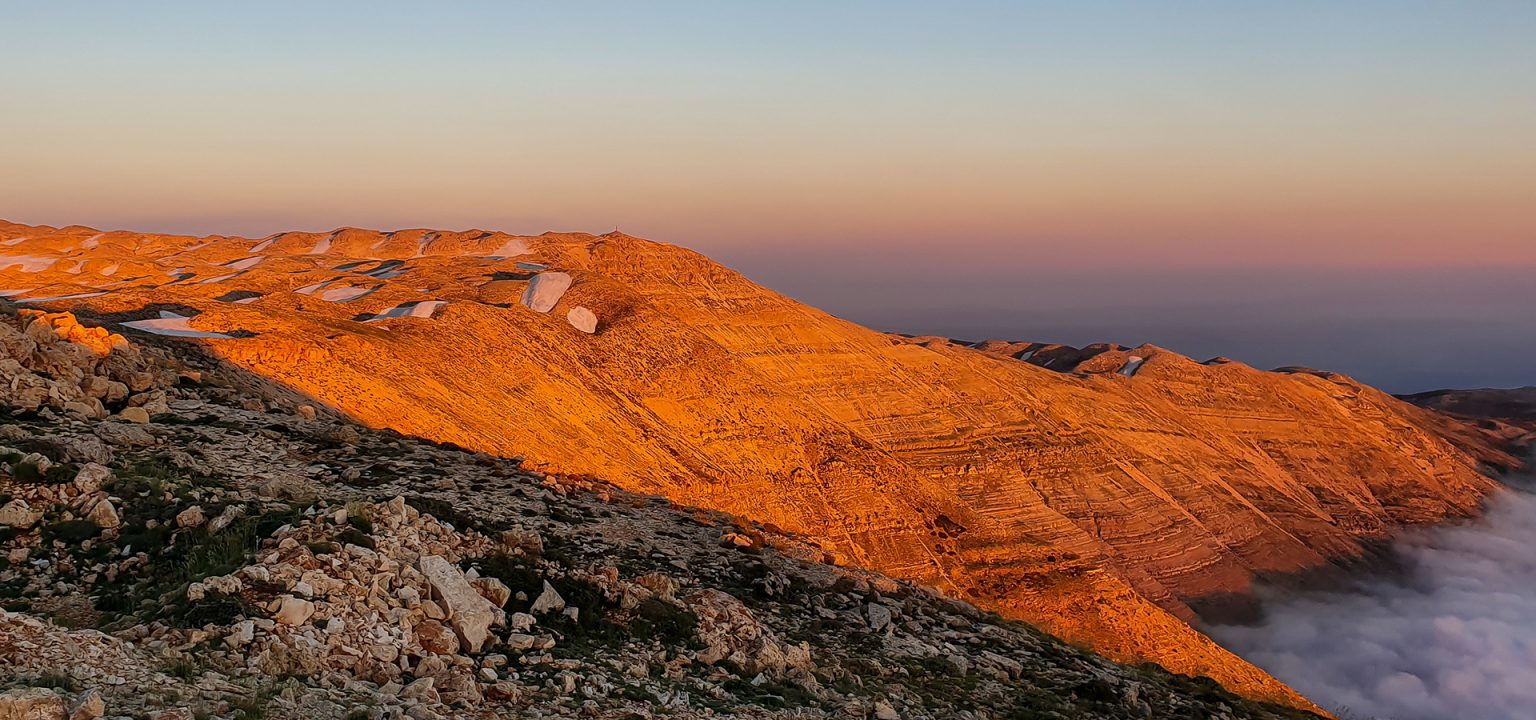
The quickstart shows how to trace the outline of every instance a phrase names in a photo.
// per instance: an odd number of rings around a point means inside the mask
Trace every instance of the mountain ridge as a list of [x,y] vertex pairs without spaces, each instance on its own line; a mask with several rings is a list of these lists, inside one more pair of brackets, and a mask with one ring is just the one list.
[[[1209,675],[1247,695],[1297,704],[1296,694],[1188,627],[1200,598],[1246,593],[1256,574],[1302,571],[1356,556],[1395,528],[1476,513],[1479,498],[1496,487],[1479,469],[1516,464],[1495,438],[1332,373],[1267,373],[1236,363],[1205,365],[1148,345],[1128,377],[1129,351],[1111,348],[1077,360],[1114,370],[1066,374],[988,350],[876,333],[773,293],[691,251],[624,235],[337,231],[276,234],[263,239],[178,237],[0,225],[0,278],[14,287],[41,282],[12,298],[52,297],[104,322],[184,322],[188,331],[227,335],[199,340],[227,361],[294,388],[366,423],[499,454],[529,456],[537,467],[610,479],[622,486],[769,522],[812,538],[852,562],[939,587],[1124,660],[1155,660],[1177,671]],[[531,296],[565,282],[545,313]],[[578,307],[598,318],[588,334],[573,319]],[[173,306],[191,314],[182,320],[146,317]],[[256,294],[249,302],[227,300],[226,289]],[[40,255],[9,255],[21,243]]]

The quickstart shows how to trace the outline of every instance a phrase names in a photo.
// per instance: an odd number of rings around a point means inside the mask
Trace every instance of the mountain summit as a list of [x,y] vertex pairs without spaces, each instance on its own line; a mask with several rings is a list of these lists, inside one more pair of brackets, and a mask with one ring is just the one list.
[[[1125,661],[1153,661],[1181,674],[1208,676],[1249,697],[1311,707],[1287,687],[1211,642],[1189,624],[1242,600],[1259,576],[1299,573],[1356,561],[1398,528],[1472,514],[1495,485],[1486,470],[1516,464],[1493,435],[1336,374],[1300,369],[1265,371],[1228,361],[1198,362],[1155,346],[1070,349],[1033,343],[970,343],[878,333],[778,295],[689,250],[623,235],[339,230],[258,238],[174,236],[0,224],[0,293],[17,305],[68,310],[117,332],[198,343],[211,357],[286,387],[333,413],[370,425],[511,458],[542,472],[601,478],[626,489],[732,514],[802,538],[830,560],[925,584]],[[913,292],[940,293],[953,278],[936,277]]]

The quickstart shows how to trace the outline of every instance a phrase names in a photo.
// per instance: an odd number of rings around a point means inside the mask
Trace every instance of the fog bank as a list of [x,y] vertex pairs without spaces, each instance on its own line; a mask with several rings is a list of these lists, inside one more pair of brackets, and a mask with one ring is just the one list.
[[1527,720],[1536,706],[1536,495],[1511,490],[1490,501],[1486,516],[1469,525],[1425,530],[1403,538],[1396,547],[1409,567],[1402,578],[1367,580],[1348,592],[1304,593],[1264,592],[1266,619],[1255,627],[1218,626],[1207,629],[1216,640],[1342,717],[1388,720]]

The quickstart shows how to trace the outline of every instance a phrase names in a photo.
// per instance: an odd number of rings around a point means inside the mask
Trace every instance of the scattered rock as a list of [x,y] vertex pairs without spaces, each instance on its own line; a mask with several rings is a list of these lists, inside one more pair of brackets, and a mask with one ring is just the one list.
[[99,527],[105,529],[112,529],[121,526],[121,520],[119,515],[111,501],[107,499],[103,499],[95,504],[88,516],[89,520]]
[[534,601],[530,607],[530,613],[538,615],[562,611],[566,606],[565,601],[549,582],[544,581],[540,595]]
[[432,588],[434,597],[444,608],[455,631],[469,652],[479,652],[489,636],[489,627],[501,621],[502,614],[499,608],[483,597],[467,581],[463,573],[445,558],[434,555],[426,555],[419,561],[418,568]]
[[34,526],[41,518],[41,513],[32,510],[25,501],[18,498],[11,501],[0,507],[0,526],[7,526],[22,529],[28,529]]
[[67,717],[64,699],[52,690],[41,688],[22,688],[0,693],[0,720],[63,720]]
[[288,625],[299,625],[308,621],[315,611],[315,603],[290,595],[283,595],[276,602],[276,608],[273,615],[275,621]]
[[203,508],[199,505],[194,505],[187,508],[176,515],[175,521],[178,527],[189,528],[200,526],[206,522],[206,517]]
[[91,689],[79,696],[70,707],[68,715],[69,720],[95,720],[102,717],[106,714],[106,705],[100,689]]

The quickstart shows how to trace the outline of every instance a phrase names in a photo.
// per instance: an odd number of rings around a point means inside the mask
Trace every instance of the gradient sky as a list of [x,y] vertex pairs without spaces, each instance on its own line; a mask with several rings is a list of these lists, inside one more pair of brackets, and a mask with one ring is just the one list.
[[455,2],[0,2],[0,217],[22,222],[249,235],[340,226],[624,231],[693,247],[810,303],[883,329],[1052,340],[1154,342],[1193,354],[1224,354],[1263,365],[1317,364],[1404,391],[1442,385],[1536,383],[1536,14],[1533,2],[775,2]]

